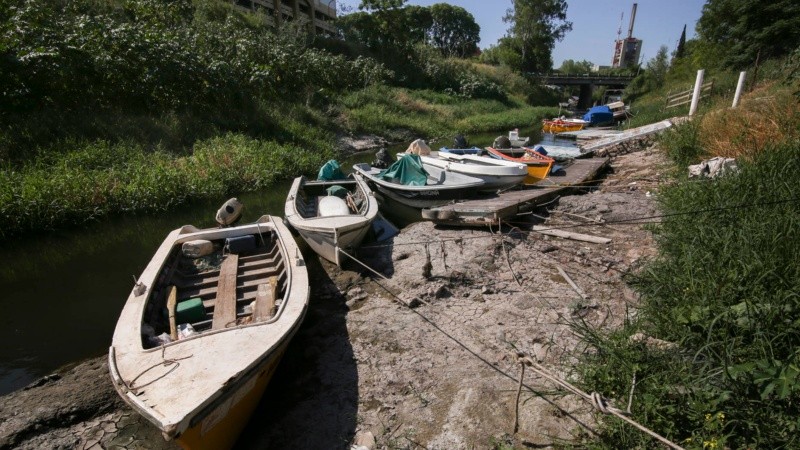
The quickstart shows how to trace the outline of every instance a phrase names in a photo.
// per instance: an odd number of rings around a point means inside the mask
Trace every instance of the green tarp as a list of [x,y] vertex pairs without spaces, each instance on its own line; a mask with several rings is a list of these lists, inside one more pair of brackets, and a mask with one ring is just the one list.
[[428,174],[423,167],[419,156],[412,154],[406,154],[386,169],[380,172],[376,177],[390,182],[413,186],[425,186],[428,176]]
[[319,171],[318,176],[318,180],[322,181],[326,181],[341,180],[346,179],[346,175],[342,172],[339,163],[335,160],[330,160],[324,164]]
[[331,196],[335,196],[343,199],[346,198],[348,193],[349,193],[348,189],[342,186],[338,185],[334,185],[326,189],[327,195]]

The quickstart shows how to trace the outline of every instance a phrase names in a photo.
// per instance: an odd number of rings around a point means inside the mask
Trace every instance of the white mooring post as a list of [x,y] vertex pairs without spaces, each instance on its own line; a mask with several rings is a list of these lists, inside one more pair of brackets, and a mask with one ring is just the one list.
[[697,75],[696,81],[690,107],[689,116],[693,116],[697,109],[701,93],[703,81],[704,73],[704,69],[700,69],[702,70],[698,70]]
[[745,80],[746,75],[746,71],[742,71],[740,74],[732,105],[732,108],[736,108],[738,106],[743,88]]

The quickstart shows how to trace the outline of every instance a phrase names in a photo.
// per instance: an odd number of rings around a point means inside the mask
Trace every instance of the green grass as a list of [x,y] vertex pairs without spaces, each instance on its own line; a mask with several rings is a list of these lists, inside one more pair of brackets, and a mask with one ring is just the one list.
[[159,148],[149,149],[134,143],[110,143],[103,141],[73,143],[71,148],[60,153],[48,152],[29,166],[16,170],[8,169],[0,171],[0,235],[5,238],[22,232],[44,230],[83,223],[116,213],[168,210],[175,205],[191,199],[223,197],[230,193],[257,190],[300,173],[314,171],[334,154],[330,143],[308,147],[256,139],[239,134],[231,133],[197,142],[190,156],[176,155]]
[[429,139],[452,135],[456,133],[479,133],[527,126],[557,114],[557,108],[528,106],[517,100],[502,101],[483,99],[471,99],[425,90],[412,90],[382,87],[365,90],[352,94],[344,98],[342,115],[348,127],[357,132],[392,136],[392,130],[404,130],[417,137]]
[[[800,409],[800,267],[796,262],[800,249],[800,197],[800,141],[770,147],[749,161],[739,160],[740,172],[712,181],[684,180],[663,190],[659,196],[665,219],[654,230],[659,250],[658,256],[629,280],[641,294],[641,305],[623,329],[603,334],[583,324],[574,325],[592,350],[580,369],[585,388],[613,397],[618,405],[625,405],[634,372],[637,380],[633,411],[634,419],[688,448],[788,448],[799,446]],[[600,441],[587,443],[592,448],[647,448],[655,444],[638,431],[613,419],[605,420]],[[697,129],[681,126],[675,133],[678,148],[667,148],[673,155],[687,155]],[[666,351],[648,348],[627,338],[637,331],[675,344],[676,348]]]

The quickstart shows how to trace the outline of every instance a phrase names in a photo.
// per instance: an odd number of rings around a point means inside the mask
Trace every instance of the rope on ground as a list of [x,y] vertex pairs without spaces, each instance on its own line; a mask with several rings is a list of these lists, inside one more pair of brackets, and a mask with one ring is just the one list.
[[521,353],[517,353],[516,356],[518,360],[528,365],[536,373],[576,395],[582,397],[602,413],[616,416],[629,424],[655,438],[669,447],[678,450],[684,450],[683,448],[672,442],[655,432],[633,420],[628,417],[629,411],[624,411],[610,405],[608,400],[597,392],[587,393],[568,382],[558,377],[537,362]]
[[[515,272],[511,263],[509,254],[505,244],[505,240],[503,236],[502,229],[502,219],[499,219],[499,225],[498,233],[500,236],[500,241],[505,257],[507,263],[510,271],[518,285],[522,287],[523,285],[516,272]],[[519,230],[515,227],[510,230],[508,234],[512,233],[515,229]],[[490,231],[494,234],[490,225]]]
[[[684,211],[672,213],[648,216],[644,216],[605,222],[603,225],[624,224],[636,225],[641,224],[659,224],[654,220],[683,216],[690,216],[705,213],[712,213],[751,208],[783,204],[800,202],[800,197],[757,203],[746,203],[727,207],[709,208],[690,211]],[[483,236],[467,237],[461,236],[459,237],[441,240],[419,241],[412,242],[362,246],[361,249],[373,249],[390,247],[394,247],[402,245],[414,245],[445,241],[454,241],[470,239],[484,239],[491,236]],[[520,232],[529,234],[540,231],[559,230],[586,226],[591,224],[582,224],[576,224],[550,227],[536,231],[524,231],[520,230]]]
[[[556,376],[531,358],[520,352],[516,352],[513,356],[523,367],[519,380],[518,391],[521,390],[521,386],[524,382],[524,365],[531,367],[533,371],[570,392],[587,400],[603,413],[613,415],[655,438],[673,449],[680,450],[684,449],[642,425],[625,416],[626,412],[609,405],[608,400],[597,393],[588,394],[564,380]],[[409,303],[403,301],[389,289],[379,283],[377,284],[389,293],[397,303],[409,308],[415,313],[450,338],[454,340],[466,350],[491,366],[486,360],[453,337],[448,334],[430,319],[412,308]],[[337,246],[337,250],[385,281],[391,281],[387,277]],[[514,427],[516,432],[518,424],[518,409],[515,415],[515,422]],[[415,299],[429,306],[434,306],[416,296]],[[498,368],[492,366],[492,368],[508,376]],[[478,340],[488,347],[490,346],[478,338]],[[519,400],[519,393],[517,399],[517,409]]]
[[519,403],[524,379],[525,371],[525,363],[522,361],[520,361],[520,373],[518,386],[516,395],[513,433],[517,433],[519,428]]

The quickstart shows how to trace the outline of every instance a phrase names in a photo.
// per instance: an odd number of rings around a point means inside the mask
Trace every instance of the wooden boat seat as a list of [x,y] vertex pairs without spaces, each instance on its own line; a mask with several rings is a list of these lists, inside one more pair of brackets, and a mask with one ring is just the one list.
[[217,290],[217,297],[215,302],[212,323],[212,330],[223,329],[236,324],[237,312],[236,294],[237,281],[238,263],[239,255],[235,254],[229,254],[225,258],[220,268],[219,280]]

